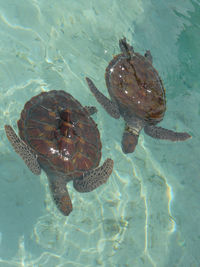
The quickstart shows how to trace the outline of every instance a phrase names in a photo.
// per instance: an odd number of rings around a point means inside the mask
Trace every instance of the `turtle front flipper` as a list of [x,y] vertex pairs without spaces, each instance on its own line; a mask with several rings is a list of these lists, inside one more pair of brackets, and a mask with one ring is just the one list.
[[107,159],[103,164],[103,165],[92,170],[90,170],[84,173],[82,177],[77,179],[74,179],[73,184],[74,188],[78,191],[83,193],[84,192],[88,192],[92,191],[104,183],[106,183],[108,179],[112,172],[113,168],[113,160],[109,159]]
[[72,207],[72,203],[66,186],[65,177],[61,175],[58,175],[54,173],[50,174],[47,174],[47,175],[49,182],[49,187],[50,187],[53,199],[56,205],[59,210],[63,215],[68,216],[71,212],[73,208]]
[[190,138],[192,136],[185,132],[175,132],[171,130],[165,129],[161,127],[157,127],[152,125],[150,126],[145,126],[144,129],[145,133],[150,136],[157,139],[160,139],[174,141],[184,141]]
[[90,116],[91,115],[92,115],[96,113],[97,112],[97,108],[94,106],[85,106],[84,108],[86,109]]
[[117,105],[109,99],[102,94],[96,87],[92,81],[87,77],[86,76],[86,80],[91,91],[95,97],[96,99],[103,107],[107,112],[108,114],[114,118],[118,119],[120,117],[120,113]]
[[8,139],[15,151],[24,161],[27,166],[34,174],[38,175],[41,173],[41,169],[39,164],[37,160],[37,156],[32,152],[31,148],[24,143],[17,135],[13,129],[10,125],[5,125],[5,131]]

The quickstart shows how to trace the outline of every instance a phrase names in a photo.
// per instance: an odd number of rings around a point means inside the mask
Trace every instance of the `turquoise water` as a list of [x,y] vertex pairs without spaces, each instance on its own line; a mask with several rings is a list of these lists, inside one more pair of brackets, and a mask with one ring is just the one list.
[[[34,0],[0,0],[0,171],[0,267],[24,266],[29,267],[65,267],[97,266],[112,267],[152,267],[200,267],[200,211],[199,207],[200,199],[199,133],[200,97],[200,59],[199,55],[200,39],[200,2],[196,0],[142,0],[111,1],[105,0],[54,1]],[[102,152],[102,161],[109,156],[115,161],[113,173],[107,184],[88,194],[81,194],[75,191],[70,183],[68,187],[73,203],[74,209],[68,218],[61,215],[52,202],[45,173],[38,177],[33,175],[18,156],[13,151],[7,140],[3,127],[5,123],[12,124],[16,130],[16,123],[25,102],[38,93],[52,89],[62,89],[68,91],[84,105],[96,105],[99,111],[94,117],[100,130],[103,147]],[[104,78],[104,70],[114,54],[119,53],[118,40],[124,35],[139,53],[144,53],[146,49],[150,49],[154,59],[154,65],[160,73],[166,88],[167,102],[167,111],[161,126],[179,131],[187,131],[194,137],[190,140],[182,143],[174,143],[152,139],[142,132],[135,153],[127,156],[122,153],[120,143],[124,124],[122,120],[115,120],[108,116],[91,94],[84,79],[86,75],[92,78],[103,93],[107,94]]]

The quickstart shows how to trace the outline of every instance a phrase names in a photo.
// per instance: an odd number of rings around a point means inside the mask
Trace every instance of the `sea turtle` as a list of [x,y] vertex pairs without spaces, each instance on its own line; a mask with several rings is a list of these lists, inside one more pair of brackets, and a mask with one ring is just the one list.
[[28,167],[34,174],[39,175],[43,168],[48,178],[53,198],[58,208],[64,215],[68,215],[72,210],[72,204],[65,184],[73,179],[73,185],[76,190],[80,192],[89,192],[95,189],[102,184],[106,182],[112,172],[113,166],[113,161],[109,158],[104,162],[102,166],[98,167],[101,157],[101,146],[100,135],[96,124],[90,116],[97,111],[95,107],[84,107],[68,93],[64,91],[59,91],[54,90],[47,92],[43,92],[29,100],[25,105],[22,111],[20,120],[18,122],[19,138],[10,125],[5,125],[5,129],[7,137],[14,149],[22,158]]
[[166,107],[165,89],[157,71],[152,64],[152,57],[150,51],[146,51],[145,55],[143,56],[135,52],[132,46],[127,43],[126,38],[124,38],[119,41],[119,46],[121,50],[121,53],[113,58],[106,69],[105,77],[106,83],[111,100],[106,97],[99,91],[91,80],[86,76],[86,80],[91,91],[99,102],[111,116],[117,119],[121,116],[123,117],[126,123],[122,139],[122,149],[124,153],[131,153],[134,151],[137,144],[140,131],[144,128],[145,133],[154,138],[163,139],[173,141],[183,141],[191,137],[187,132],[174,132],[174,131],[154,126],[162,120],[165,113]]

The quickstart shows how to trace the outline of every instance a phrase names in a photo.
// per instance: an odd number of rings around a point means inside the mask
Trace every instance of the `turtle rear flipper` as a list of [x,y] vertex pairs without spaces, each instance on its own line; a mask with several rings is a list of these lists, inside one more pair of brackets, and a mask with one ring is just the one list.
[[153,58],[151,54],[150,50],[147,50],[144,56],[151,62],[152,65],[153,62]]
[[15,151],[23,160],[27,166],[35,175],[39,175],[41,173],[41,169],[39,164],[37,160],[37,156],[32,152],[31,148],[24,143],[17,135],[13,129],[10,125],[5,125],[5,131],[8,139]]
[[112,172],[113,168],[113,160],[109,159],[107,159],[103,164],[103,165],[92,170],[85,172],[81,178],[74,179],[73,184],[74,188],[78,191],[83,193],[84,192],[88,192],[92,191],[104,183],[106,183],[108,179]]
[[150,126],[145,126],[144,129],[145,133],[150,136],[157,139],[160,139],[174,141],[184,141],[190,138],[192,136],[185,132],[177,132],[170,130],[162,128],[163,127],[157,127],[152,125]]
[[119,40],[119,45],[121,52],[127,56],[129,58],[131,58],[131,54],[135,53],[134,52],[134,50],[132,46],[128,44],[128,41],[127,43],[125,36],[124,38]]

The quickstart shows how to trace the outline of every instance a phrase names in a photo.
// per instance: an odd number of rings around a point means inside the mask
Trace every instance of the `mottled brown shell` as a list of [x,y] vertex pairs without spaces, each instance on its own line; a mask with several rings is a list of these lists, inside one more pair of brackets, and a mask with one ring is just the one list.
[[162,120],[166,109],[165,92],[162,82],[156,70],[148,59],[141,55],[137,53],[132,53],[130,60],[124,54],[120,54],[114,57],[113,59],[107,67],[105,76],[107,87],[111,96],[117,102],[120,109],[120,113],[130,117],[135,115],[142,119],[152,123],[156,123]]
[[88,111],[76,100],[69,94],[63,91],[54,91],[44,92],[34,97],[26,103],[21,113],[21,117],[18,122],[19,134],[23,141],[29,145],[38,156],[38,162],[45,171],[56,171],[66,173],[68,177],[79,177],[83,172],[98,166],[101,156],[101,144],[99,131],[94,121],[89,115]]

